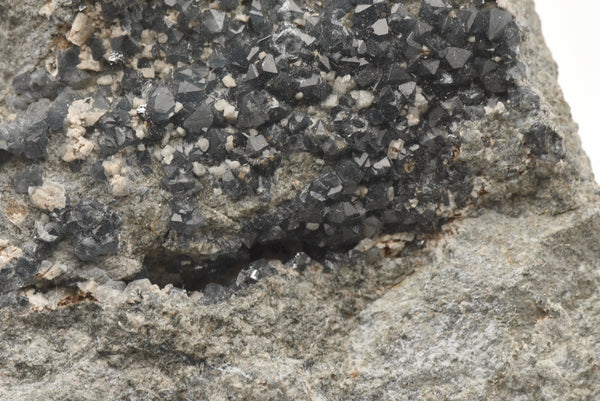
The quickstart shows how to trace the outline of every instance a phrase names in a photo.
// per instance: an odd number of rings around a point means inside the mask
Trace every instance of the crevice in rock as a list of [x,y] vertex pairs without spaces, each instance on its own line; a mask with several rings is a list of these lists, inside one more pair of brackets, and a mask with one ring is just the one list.
[[321,259],[324,255],[322,249],[310,246],[298,241],[282,241],[265,244],[258,244],[232,255],[222,256],[212,260],[199,260],[185,254],[170,251],[162,248],[149,252],[144,258],[142,271],[134,279],[148,278],[154,284],[163,287],[169,284],[188,291],[194,291],[203,290],[210,283],[228,287],[236,287],[236,280],[241,272],[254,262],[262,260],[280,260],[283,264],[300,252],[304,252],[314,259]]
[[199,290],[203,290],[207,283],[213,282],[224,285],[235,279],[238,273],[248,262],[232,257],[224,257],[216,260],[216,261],[204,262],[197,261],[187,255],[174,252],[163,249],[159,249],[151,252],[146,255],[143,262],[143,269],[134,279],[148,278],[154,284],[156,284],[162,288],[168,284],[191,291]]

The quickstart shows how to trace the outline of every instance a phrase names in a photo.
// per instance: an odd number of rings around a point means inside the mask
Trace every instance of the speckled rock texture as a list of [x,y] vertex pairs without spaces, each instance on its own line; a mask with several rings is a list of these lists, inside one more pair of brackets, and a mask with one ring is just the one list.
[[0,0],[0,255],[0,400],[599,400],[600,276],[600,195],[556,79],[557,69],[545,45],[532,1],[435,0],[388,2],[219,1],[29,1],[16,3]]

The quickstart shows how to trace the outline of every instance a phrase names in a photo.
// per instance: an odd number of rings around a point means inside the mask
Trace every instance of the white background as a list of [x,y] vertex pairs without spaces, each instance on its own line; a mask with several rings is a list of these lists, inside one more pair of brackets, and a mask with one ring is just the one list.
[[583,146],[591,161],[597,183],[600,178],[600,125],[598,121],[600,117],[600,102],[597,98],[600,94],[600,22],[597,17],[600,11],[600,0],[536,0],[536,9],[541,19],[543,34],[557,64],[559,69],[559,83],[570,106],[574,120],[579,124],[579,134],[582,140]]

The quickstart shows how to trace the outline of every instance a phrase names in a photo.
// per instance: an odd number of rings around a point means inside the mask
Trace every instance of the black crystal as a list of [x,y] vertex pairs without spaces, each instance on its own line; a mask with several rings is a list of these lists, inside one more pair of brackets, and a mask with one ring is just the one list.
[[117,231],[120,221],[119,216],[108,208],[93,200],[88,199],[84,199],[75,206],[68,217],[67,229],[73,234],[73,249],[76,256],[83,261],[91,261],[96,259],[101,256],[117,253],[119,246],[119,237]]
[[173,95],[167,86],[163,85],[159,85],[150,93],[148,103],[148,114],[153,121],[158,124],[162,124],[168,121],[175,109],[175,100]]

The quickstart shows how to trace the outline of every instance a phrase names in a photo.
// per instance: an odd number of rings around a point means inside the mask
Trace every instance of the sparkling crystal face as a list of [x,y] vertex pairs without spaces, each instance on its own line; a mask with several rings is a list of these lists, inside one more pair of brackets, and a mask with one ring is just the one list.
[[[319,4],[291,0],[242,2],[221,0],[218,7],[189,0],[138,2],[102,1],[95,9],[111,34],[108,40],[98,29],[80,46],[73,46],[58,53],[56,78],[41,70],[19,75],[13,83],[15,92],[29,96],[29,108],[17,121],[0,125],[0,148],[6,153],[42,162],[38,168],[28,169],[13,179],[20,192],[40,185],[49,135],[66,135],[74,143],[63,159],[75,170],[88,171],[92,179],[109,180],[111,193],[120,198],[128,196],[127,178],[107,172],[106,163],[127,151],[126,163],[151,177],[153,156],[161,159],[160,187],[169,193],[167,241],[184,253],[189,245],[209,239],[220,244],[212,254],[235,253],[259,244],[293,241],[328,250],[343,249],[386,231],[434,231],[457,210],[470,202],[472,172],[457,158],[461,145],[458,121],[485,117],[484,107],[490,98],[524,99],[517,85],[524,78],[524,66],[517,60],[520,32],[510,13],[489,2],[461,4],[437,0],[417,2],[366,2],[330,1]],[[53,245],[71,232],[75,255],[85,262],[119,251],[119,216],[107,205],[84,199],[52,212],[38,240]],[[318,172],[280,202],[272,194],[277,174],[285,163],[300,155],[318,167]],[[233,208],[254,202],[251,211],[238,218],[229,230],[213,229],[202,207],[211,195],[224,196]],[[91,105],[76,124],[72,121],[73,105],[84,98]],[[535,131],[528,140],[542,153],[548,144],[537,144]],[[94,9],[90,7],[78,11],[92,15]]]

